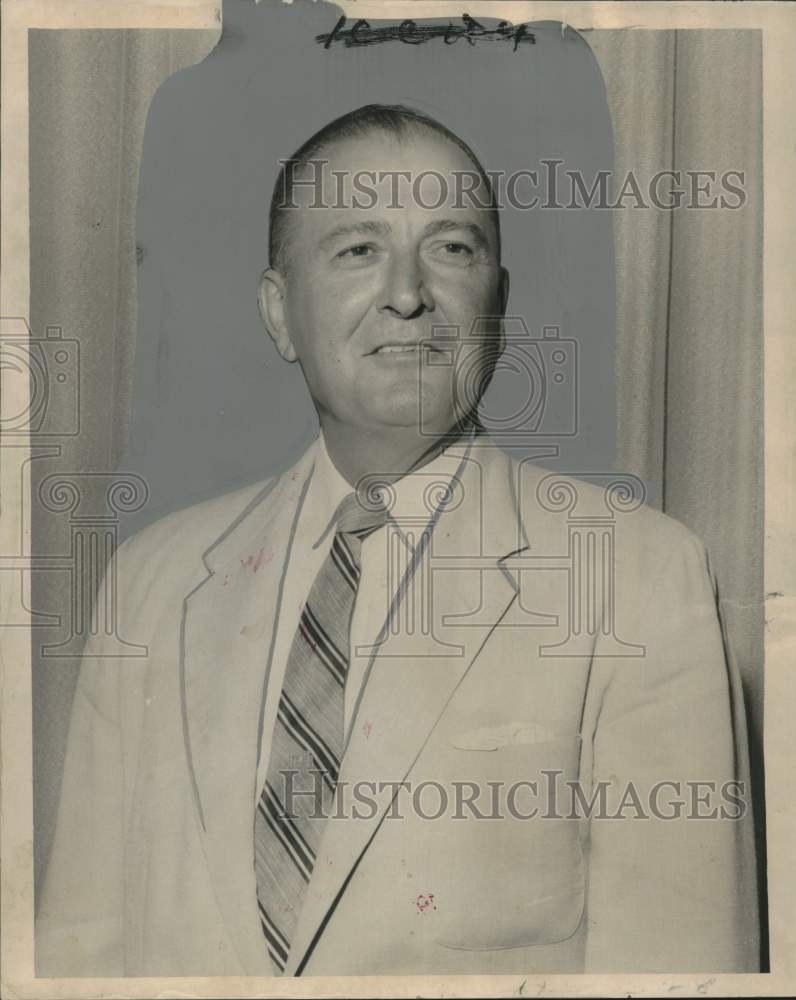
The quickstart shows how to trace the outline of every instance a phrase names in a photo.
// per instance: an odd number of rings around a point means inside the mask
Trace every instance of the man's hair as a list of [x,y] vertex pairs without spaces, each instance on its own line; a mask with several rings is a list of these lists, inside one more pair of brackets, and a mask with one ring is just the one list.
[[447,139],[460,148],[471,161],[486,193],[486,199],[479,189],[478,203],[488,208],[495,233],[498,258],[500,258],[500,230],[498,212],[491,180],[473,151],[464,141],[435,119],[421,112],[403,105],[389,105],[369,104],[347,113],[330,122],[312,136],[282,165],[274,187],[269,214],[269,257],[271,266],[285,272],[288,264],[289,212],[296,209],[293,194],[296,177],[314,160],[320,159],[322,153],[335,143],[348,138],[359,137],[378,132],[400,138],[424,129]]

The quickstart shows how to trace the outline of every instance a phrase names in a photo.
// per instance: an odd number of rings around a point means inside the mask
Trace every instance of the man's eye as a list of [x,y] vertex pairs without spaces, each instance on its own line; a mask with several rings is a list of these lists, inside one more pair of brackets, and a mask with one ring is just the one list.
[[474,263],[477,257],[476,251],[467,243],[459,241],[440,241],[433,244],[429,249],[431,257],[437,261],[453,266],[468,267]]
[[359,244],[352,247],[347,248],[339,253],[337,256],[342,258],[349,257],[359,257],[359,258],[367,256],[375,248],[370,244]]

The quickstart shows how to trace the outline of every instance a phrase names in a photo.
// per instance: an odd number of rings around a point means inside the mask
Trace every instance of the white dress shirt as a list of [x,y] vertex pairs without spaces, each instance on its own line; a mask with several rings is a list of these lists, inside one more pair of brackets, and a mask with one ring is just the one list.
[[[412,562],[415,549],[424,531],[431,533],[444,491],[439,484],[450,486],[468,446],[458,442],[425,465],[394,482],[389,517],[394,530],[378,529],[365,539],[361,548],[361,574],[351,622],[349,667],[344,695],[344,726],[347,735],[352,725],[368,725],[356,718],[356,709],[364,686],[374,644],[400,605],[406,580],[415,571]],[[317,453],[287,562],[277,622],[275,643],[265,693],[262,735],[255,802],[259,800],[266,777],[272,737],[288,658],[303,607],[316,576],[330,550],[334,536],[334,519],[340,503],[353,489],[332,463],[321,432],[317,442]]]

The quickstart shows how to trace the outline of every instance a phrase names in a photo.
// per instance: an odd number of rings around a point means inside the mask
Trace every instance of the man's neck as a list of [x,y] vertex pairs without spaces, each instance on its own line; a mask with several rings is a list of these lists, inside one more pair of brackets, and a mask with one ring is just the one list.
[[355,488],[365,476],[374,476],[387,481],[393,481],[427,464],[453,443],[470,434],[476,425],[470,421],[453,427],[436,438],[420,434],[416,428],[389,428],[383,432],[376,430],[367,432],[331,421],[322,421],[324,440],[329,457],[342,476]]

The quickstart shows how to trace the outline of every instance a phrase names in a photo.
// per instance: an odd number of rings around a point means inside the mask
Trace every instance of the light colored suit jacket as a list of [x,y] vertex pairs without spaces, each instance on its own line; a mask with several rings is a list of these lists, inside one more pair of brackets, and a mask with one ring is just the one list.
[[[757,905],[742,697],[735,669],[728,665],[704,548],[684,526],[646,507],[618,514],[601,488],[562,478],[488,448],[473,450],[431,540],[429,621],[388,639],[373,660],[340,775],[343,789],[359,788],[359,817],[330,818],[293,942],[287,974],[663,972],[756,970],[758,958]],[[312,447],[292,470],[271,480],[170,515],[122,545],[115,560],[122,636],[149,647],[146,659],[104,657],[104,639],[92,640],[82,667],[75,698],[56,836],[36,928],[38,975],[272,975],[256,906],[252,832],[260,715],[283,568],[314,456]],[[571,803],[556,807],[540,794],[553,782],[578,782],[586,795],[604,783],[609,816],[566,820]],[[745,781],[746,814],[740,819],[693,818],[721,805],[720,788]],[[499,820],[454,809],[455,789],[473,787],[482,814],[490,812],[489,790],[497,787]],[[648,806],[657,786],[661,812],[676,813],[675,798],[685,802],[678,819],[655,819]],[[366,796],[367,782],[403,782],[410,787]],[[693,781],[713,782],[714,796],[694,805]],[[254,573],[251,554],[264,548],[271,558]],[[505,804],[509,787],[517,788],[513,813]],[[530,820],[534,782],[540,814]]]

